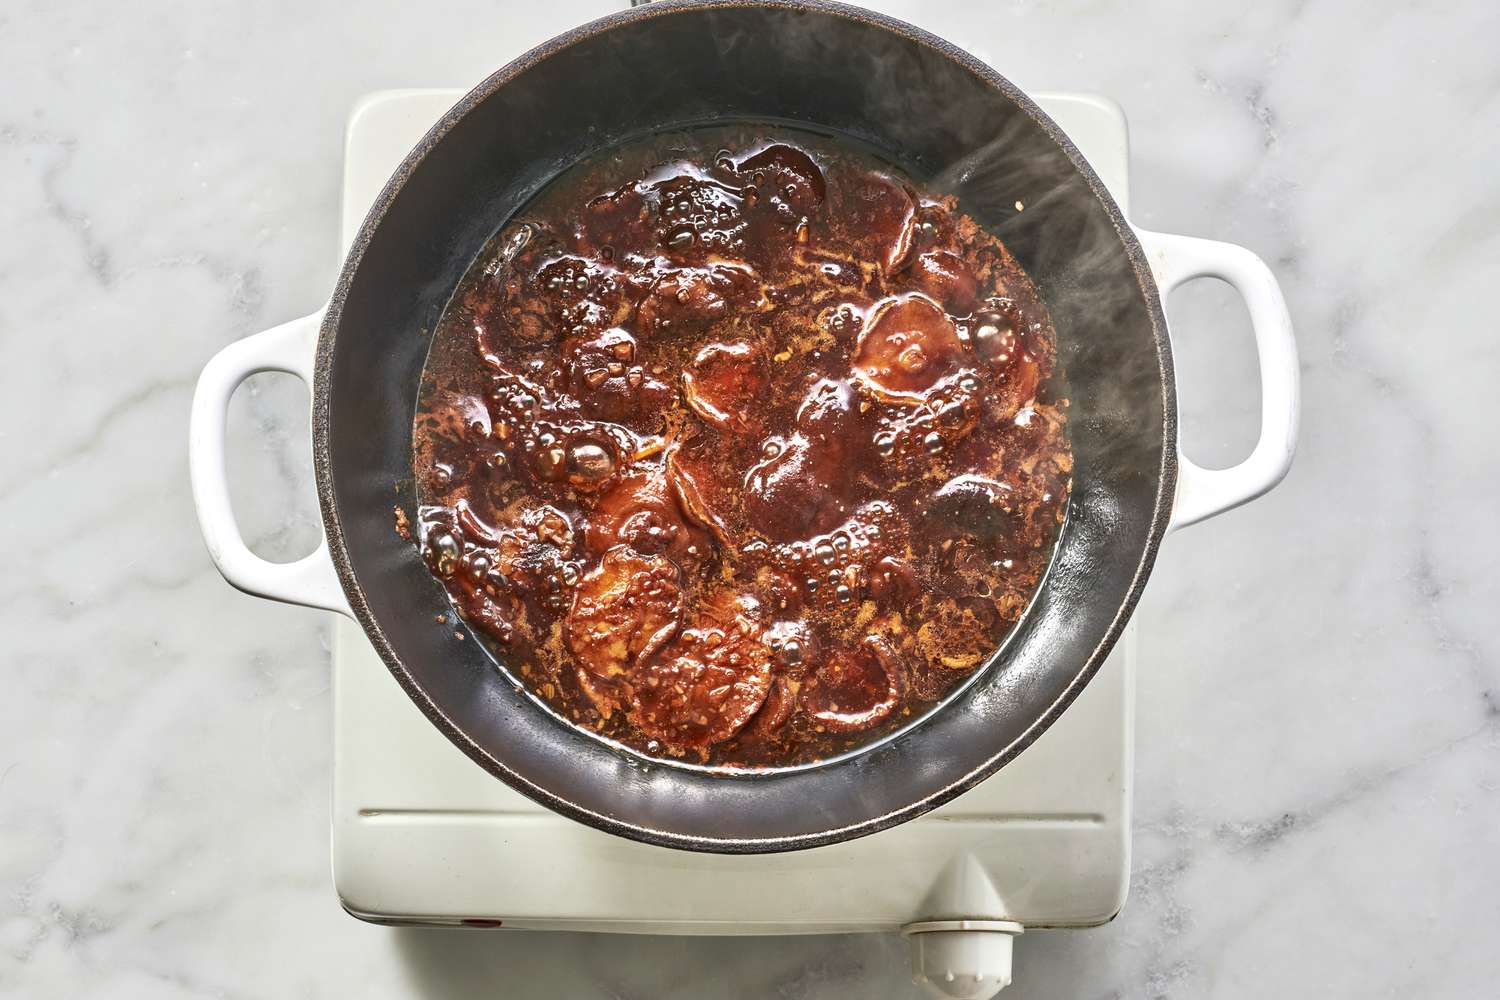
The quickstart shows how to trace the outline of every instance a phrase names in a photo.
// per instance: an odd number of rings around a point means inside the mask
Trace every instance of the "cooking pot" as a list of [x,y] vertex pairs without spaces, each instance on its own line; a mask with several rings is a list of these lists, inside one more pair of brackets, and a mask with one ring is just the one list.
[[[476,763],[540,803],[602,830],[658,845],[717,852],[768,852],[816,846],[871,833],[919,815],[968,789],[1012,760],[1057,718],[1096,672],[1136,605],[1164,534],[1254,498],[1279,482],[1291,462],[1297,426],[1298,373],[1290,320],[1274,278],[1258,257],[1235,245],[1134,230],[1068,138],[1033,102],[991,68],[939,38],[873,12],[812,0],[691,0],[650,4],[601,19],[544,43],[486,79],[438,122],[392,176],[361,227],[325,309],[226,347],[205,366],[193,402],[190,453],[195,499],[209,552],[228,582],[254,595],[352,615],[413,702]],[[963,209],[1002,238],[1037,283],[1055,322],[1071,405],[1074,483],[1055,557],[1031,605],[1000,650],[936,710],[869,748],[813,765],[764,773],[715,773],[646,761],[540,709],[478,641],[459,642],[433,619],[451,609],[443,589],[393,525],[393,506],[414,510],[411,431],[419,379],[433,330],[464,270],[500,225],[548,180],[580,158],[643,133],[724,120],[775,121],[851,138],[960,197]],[[325,540],[313,554],[287,565],[264,561],[246,549],[230,508],[222,450],[227,403],[239,382],[262,370],[292,372],[311,385],[313,449]],[[1199,275],[1225,279],[1246,301],[1258,348],[1262,402],[1260,439],[1248,459],[1228,470],[1193,465],[1179,449],[1176,388],[1162,295]]]

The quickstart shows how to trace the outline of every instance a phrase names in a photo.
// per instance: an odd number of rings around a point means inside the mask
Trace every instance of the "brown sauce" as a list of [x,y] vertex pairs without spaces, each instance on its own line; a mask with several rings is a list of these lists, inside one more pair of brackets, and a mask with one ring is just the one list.
[[1002,244],[943,198],[857,150],[821,137],[768,127],[715,128],[646,139],[585,161],[545,189],[497,235],[466,276],[435,332],[414,429],[420,551],[464,618],[491,641],[505,668],[560,716],[647,755],[715,766],[778,766],[817,760],[858,747],[918,717],[990,658],[1026,607],[1049,560],[1067,500],[1071,467],[1052,325],[1034,286]]

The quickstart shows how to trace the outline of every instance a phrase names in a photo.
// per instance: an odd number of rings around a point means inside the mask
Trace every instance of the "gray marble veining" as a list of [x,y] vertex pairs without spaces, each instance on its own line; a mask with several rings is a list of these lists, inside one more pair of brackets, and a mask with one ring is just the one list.
[[[186,407],[198,367],[223,343],[317,307],[335,277],[342,124],[355,97],[374,88],[472,84],[506,57],[610,5],[477,3],[235,4],[150,0],[140,5],[11,4],[0,9],[0,498],[6,519],[0,625],[7,684],[0,706],[0,995],[23,997],[910,997],[904,942],[890,937],[695,940],[396,931],[359,924],[338,910],[327,871],[328,672],[322,617],[243,598],[218,579],[197,536],[184,463]],[[1142,608],[1135,866],[1130,903],[1116,922],[1097,931],[1027,935],[1008,997],[1479,997],[1499,979],[1500,641],[1494,635],[1500,466],[1493,415],[1500,356],[1489,294],[1500,268],[1500,8],[1484,3],[1105,4],[885,2],[877,6],[956,39],[1027,88],[1096,90],[1116,97],[1132,120],[1135,220],[1146,227],[1241,241],[1274,264],[1299,328],[1306,405],[1299,461],[1284,486],[1260,502],[1169,539]],[[293,557],[315,540],[301,387],[267,379],[237,399],[231,428],[238,510],[259,552]],[[1187,445],[1200,460],[1229,463],[1248,446],[1256,400],[1245,321],[1229,296],[1194,287],[1174,299]]]

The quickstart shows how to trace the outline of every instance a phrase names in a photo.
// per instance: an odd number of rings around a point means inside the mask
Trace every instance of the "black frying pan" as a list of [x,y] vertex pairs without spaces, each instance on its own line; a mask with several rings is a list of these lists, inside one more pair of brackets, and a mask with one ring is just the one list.
[[[230,540],[208,511],[218,500],[199,467],[200,437],[213,434],[214,407],[249,370],[204,371],[193,427],[195,486],[211,551],[231,582],[267,595],[338,609],[344,599],[403,688],[434,724],[477,763],[535,800],[600,829],[651,843],[706,851],[761,852],[810,847],[875,832],[938,806],[1004,766],[1048,727],[1096,672],[1135,606],[1170,518],[1178,465],[1171,356],[1157,289],[1136,236],[1073,145],[1029,99],[985,65],[937,38],[873,13],[820,2],[702,0],[642,7],[597,21],[544,44],[488,78],[440,121],[394,174],[357,235],[320,328],[313,381],[315,465],[328,549],[282,571],[302,588],[251,583],[236,531]],[[856,137],[920,178],[934,178],[961,197],[963,209],[999,234],[1035,279],[1055,320],[1069,386],[1076,469],[1071,501],[1053,568],[1008,643],[965,689],[939,711],[871,749],[816,766],[758,776],[713,774],[642,761],[552,717],[516,689],[477,641],[457,642],[433,617],[449,608],[444,591],[392,525],[393,503],[413,509],[410,438],[418,382],[434,326],[466,267],[501,223],[554,175],[578,158],[642,132],[723,119],[780,120]],[[343,595],[317,587],[331,554]],[[261,337],[298,341],[294,324]],[[260,361],[308,376],[305,365]]]

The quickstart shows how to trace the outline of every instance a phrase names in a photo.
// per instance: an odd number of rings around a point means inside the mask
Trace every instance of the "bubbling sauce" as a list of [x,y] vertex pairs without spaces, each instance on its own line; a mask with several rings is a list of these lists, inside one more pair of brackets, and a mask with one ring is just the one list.
[[519,681],[563,718],[651,757],[720,766],[782,766],[822,759],[865,744],[919,716],[989,659],[1026,607],[1049,560],[1069,493],[1071,465],[1052,325],[1035,287],[1000,241],[959,211],[956,199],[932,192],[859,150],[797,130],[738,126],[651,137],[584,161],[547,187],[498,233],[464,278],[434,333],[414,430],[420,552],[459,610]]

